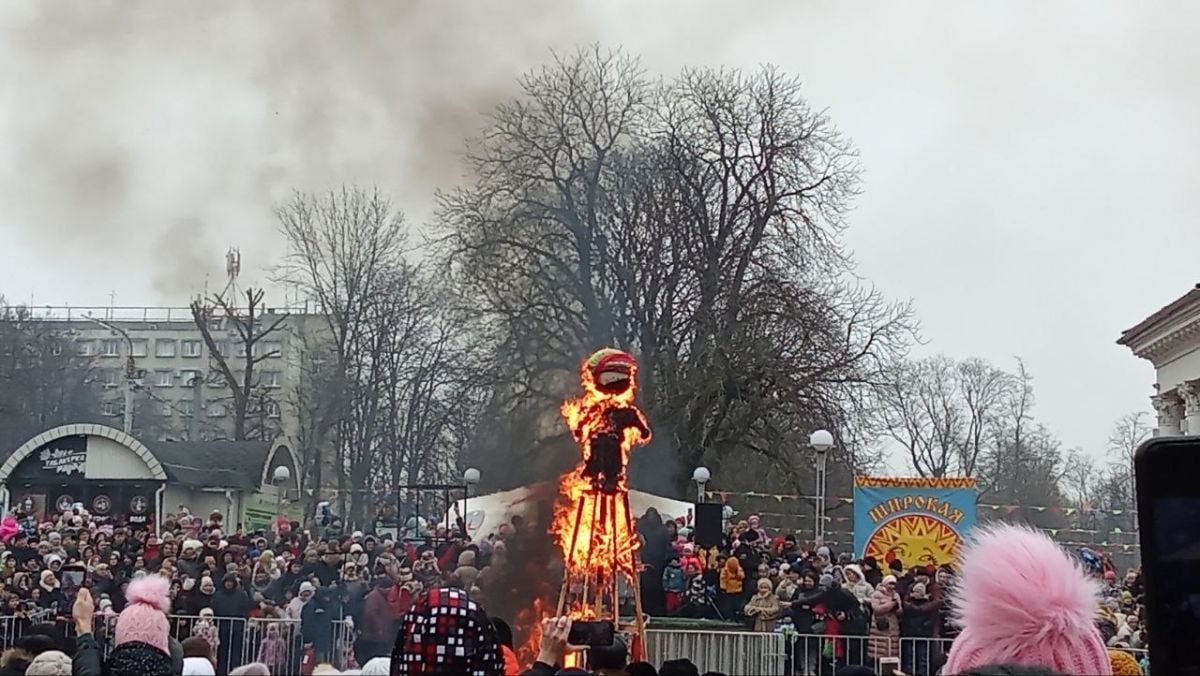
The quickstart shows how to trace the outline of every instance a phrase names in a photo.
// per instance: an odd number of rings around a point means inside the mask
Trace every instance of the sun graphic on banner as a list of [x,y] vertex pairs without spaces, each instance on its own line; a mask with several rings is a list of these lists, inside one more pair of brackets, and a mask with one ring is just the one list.
[[906,566],[949,563],[954,561],[960,539],[958,533],[946,523],[938,519],[923,515],[909,514],[899,516],[884,523],[875,531],[867,542],[865,556],[870,556],[881,562],[889,562],[898,558]]

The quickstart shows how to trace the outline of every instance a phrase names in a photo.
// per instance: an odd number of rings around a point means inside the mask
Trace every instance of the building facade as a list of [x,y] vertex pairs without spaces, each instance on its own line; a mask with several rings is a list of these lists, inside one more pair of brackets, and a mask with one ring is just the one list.
[[301,471],[291,449],[282,437],[271,441],[164,442],[137,438],[113,427],[92,423],[79,423],[47,429],[11,451],[0,467],[0,502],[7,513],[12,512],[41,523],[80,506],[98,521],[136,528],[158,529],[163,515],[173,513],[183,506],[197,514],[222,513],[227,524],[244,524],[248,530],[269,527],[278,512],[299,517]]
[[1157,415],[1156,436],[1200,435],[1200,283],[1188,292],[1124,332],[1117,342],[1127,347],[1137,356],[1151,362],[1156,371],[1155,392],[1151,400]]
[[[188,307],[64,308],[38,308],[35,320],[48,323],[69,339],[65,342],[93,364],[93,377],[100,391],[99,418],[118,428],[123,424],[127,385],[131,390],[135,430],[145,437],[161,441],[208,441],[234,438],[234,396]],[[254,344],[254,356],[263,358],[254,364],[251,411],[247,417],[248,439],[272,439],[279,435],[296,438],[298,390],[303,386],[305,361],[323,324],[320,315],[266,308],[256,323],[261,331],[283,318],[277,329]],[[244,380],[246,343],[233,320],[217,316],[207,326],[215,346],[232,371],[238,384]]]

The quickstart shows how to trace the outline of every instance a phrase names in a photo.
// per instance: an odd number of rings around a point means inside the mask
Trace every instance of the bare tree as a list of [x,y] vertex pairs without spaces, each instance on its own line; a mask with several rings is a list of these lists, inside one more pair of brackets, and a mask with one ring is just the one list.
[[877,405],[876,413],[886,434],[907,451],[912,468],[921,476],[944,476],[950,473],[968,476],[976,475],[979,461],[994,445],[1001,420],[1017,406],[1023,417],[1027,392],[1019,387],[1019,379],[979,358],[971,358],[958,363],[941,355],[917,361],[903,361],[885,370],[876,391]]
[[834,281],[853,277],[850,258],[840,244],[843,216],[857,190],[856,154],[825,116],[808,108],[796,81],[770,69],[749,75],[734,71],[688,70],[675,80],[656,85],[645,78],[635,59],[591,48],[560,59],[523,80],[523,97],[501,107],[468,156],[476,183],[442,197],[438,215],[445,234],[441,242],[462,308],[472,312],[478,338],[496,354],[492,382],[514,405],[551,410],[571,385],[581,356],[609,342],[640,354],[642,396],[656,426],[657,444],[634,457],[652,459],[660,475],[683,478],[695,464],[753,452],[790,471],[812,427],[849,427],[854,390],[869,382],[885,355],[901,346],[911,327],[907,306],[888,303],[870,287]]
[[[322,355],[320,367],[311,369],[301,412],[312,485],[327,489],[332,483],[350,517],[359,523],[368,517],[374,487],[444,480],[455,467],[459,456],[446,431],[464,410],[473,410],[464,400],[476,382],[462,373],[470,361],[461,321],[439,290],[439,279],[407,261],[403,220],[379,192],[348,188],[325,197],[298,194],[276,212],[292,252],[280,272],[281,278],[305,292],[320,309],[321,330],[314,334],[310,351]],[[326,477],[320,450],[329,445],[332,477]]]
[[[236,300],[225,298],[218,294],[207,299],[196,299],[190,305],[194,323],[199,330],[209,352],[213,381],[221,383],[228,391],[233,410],[233,437],[236,441],[249,439],[254,431],[261,440],[269,437],[263,413],[271,398],[269,392],[260,381],[256,369],[257,365],[265,360],[280,356],[280,351],[262,349],[261,345],[265,340],[278,333],[289,315],[285,313],[266,314],[263,306],[264,290],[251,288],[244,291],[245,306],[239,307]],[[220,344],[214,336],[213,319],[223,320],[234,333],[236,340],[230,351],[234,354],[226,354],[223,340]],[[254,429],[260,421],[261,427]]]
[[10,306],[0,295],[0,442],[14,448],[38,433],[59,424],[83,421],[109,422],[101,413],[92,358],[80,355],[76,343],[66,331],[56,329],[49,322],[41,321],[26,306]]

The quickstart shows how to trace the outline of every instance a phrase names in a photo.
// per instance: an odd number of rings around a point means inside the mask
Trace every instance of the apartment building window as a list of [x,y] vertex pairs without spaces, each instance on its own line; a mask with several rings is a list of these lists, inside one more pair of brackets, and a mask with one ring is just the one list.
[[208,415],[210,417],[221,417],[225,415],[225,407],[223,403],[219,402],[210,402],[207,407]]
[[279,341],[263,341],[261,344],[260,354],[267,357],[278,358],[282,356],[282,343]]
[[202,356],[202,342],[199,340],[185,340],[181,342],[181,352],[183,357],[188,358],[197,358]]
[[121,373],[119,369],[103,369],[102,380],[104,389],[113,389],[119,386]]
[[159,387],[174,387],[174,371],[170,370],[156,370],[157,379],[156,384]]
[[102,415],[112,417],[119,415],[119,408],[116,402],[106,401],[101,403],[101,411]]
[[223,324],[223,319],[219,317],[215,318],[211,318],[208,323],[210,331],[218,331],[222,330]]
[[265,407],[267,416],[270,418],[279,418],[281,415],[281,410],[279,404],[273,401],[268,401]]
[[[245,342],[239,341],[236,350],[236,357],[241,358],[246,357],[246,346]],[[251,356],[257,356],[259,352],[259,345],[256,343],[251,346]]]
[[77,341],[78,356],[89,357],[94,356],[94,343],[90,340],[81,340]]
[[131,341],[132,345],[132,356],[136,358],[139,357],[146,357],[148,354],[148,339],[134,339]]
[[197,370],[183,370],[181,373],[181,385],[185,387],[193,387],[203,382],[203,378],[201,372]]
[[262,383],[264,387],[271,388],[279,388],[281,385],[280,372],[276,371],[264,371],[262,374]]
[[101,342],[101,354],[105,357],[120,357],[120,341],[116,339],[103,339]]
[[183,417],[190,418],[194,416],[194,406],[192,401],[178,401],[177,407],[180,416]]
[[229,353],[228,347],[228,343],[225,341],[214,341],[218,354],[224,357],[228,357]]
[[173,339],[156,339],[156,351],[155,353],[157,357],[175,357],[177,352],[176,349],[176,341]]

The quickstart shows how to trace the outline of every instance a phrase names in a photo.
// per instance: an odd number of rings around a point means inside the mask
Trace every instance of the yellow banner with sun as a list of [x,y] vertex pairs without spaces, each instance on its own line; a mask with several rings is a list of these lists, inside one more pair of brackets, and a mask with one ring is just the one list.
[[977,493],[974,480],[969,478],[857,477],[854,489],[854,537],[856,554],[860,557],[873,556],[885,569],[892,560],[900,560],[904,566],[949,564],[955,561],[960,544],[976,522]]

